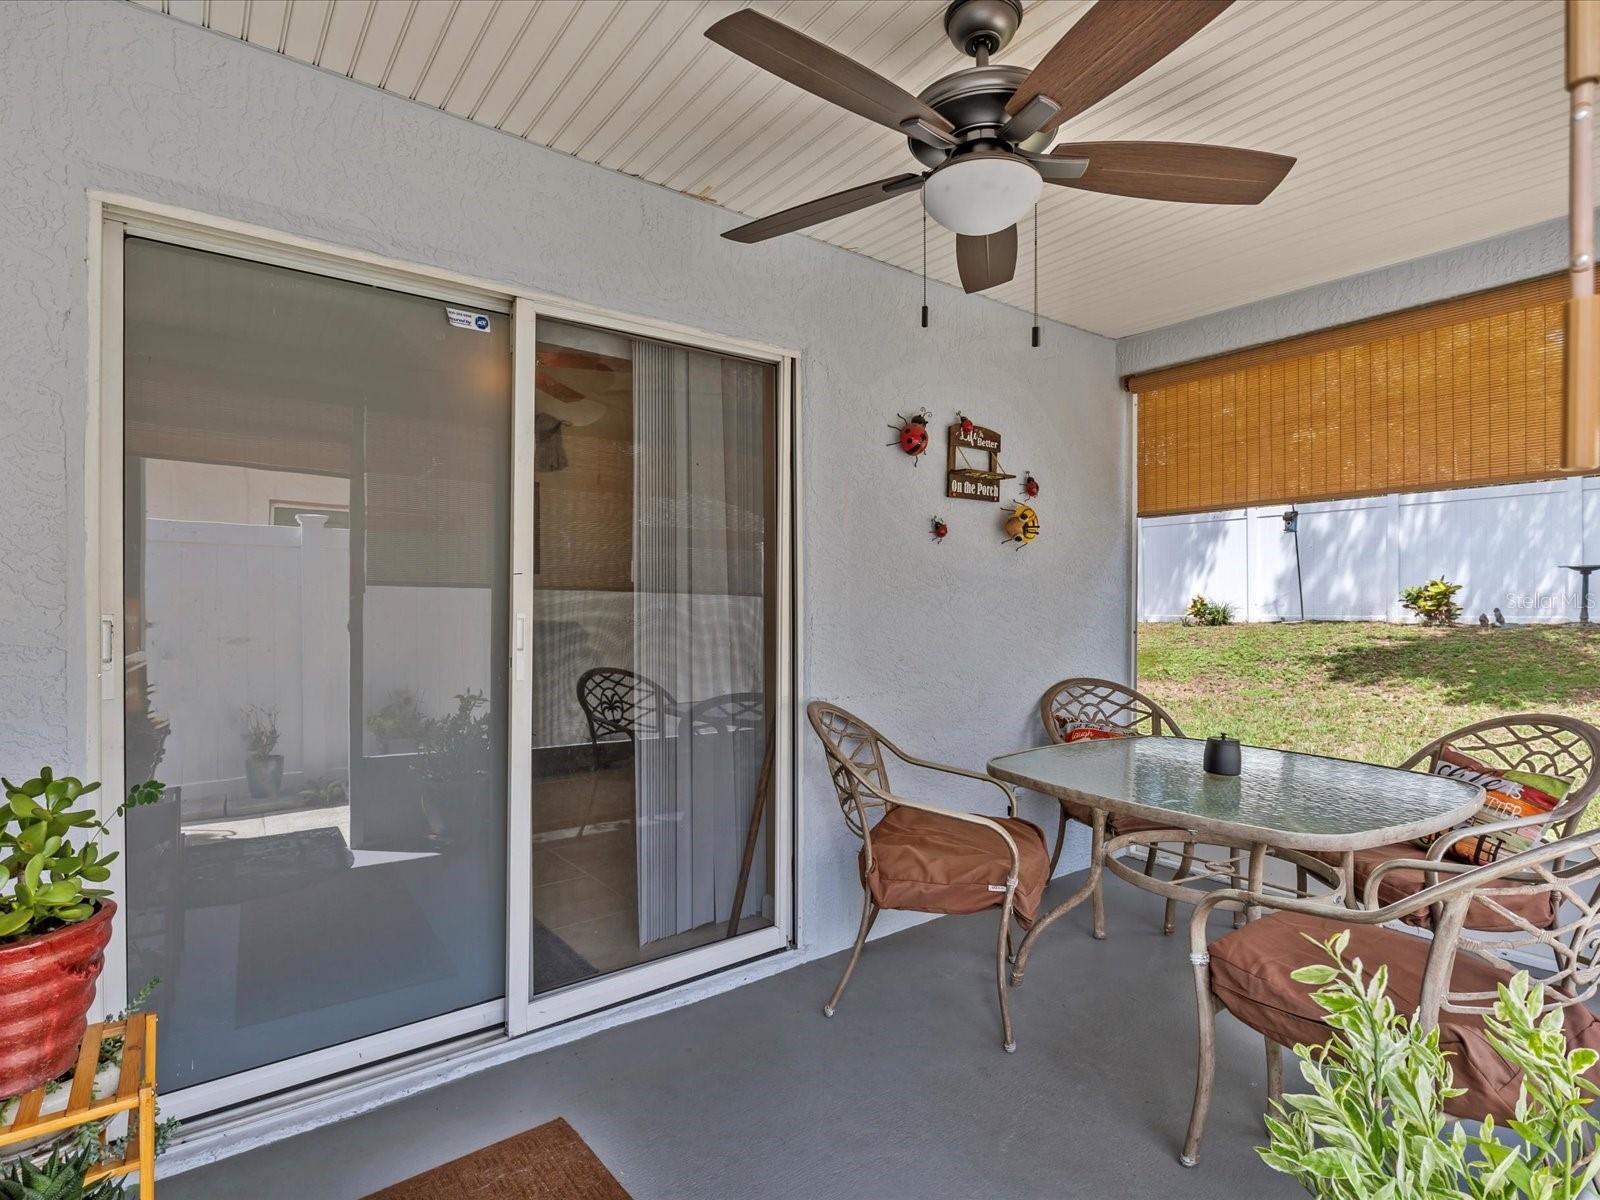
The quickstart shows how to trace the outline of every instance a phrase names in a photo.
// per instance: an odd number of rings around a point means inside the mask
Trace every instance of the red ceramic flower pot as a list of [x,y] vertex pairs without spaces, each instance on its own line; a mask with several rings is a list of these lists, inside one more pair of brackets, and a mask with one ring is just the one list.
[[109,940],[116,903],[104,900],[92,917],[48,933],[0,945],[0,1097],[11,1097],[55,1078],[71,1068],[87,1025],[87,1016],[104,962],[104,949]]

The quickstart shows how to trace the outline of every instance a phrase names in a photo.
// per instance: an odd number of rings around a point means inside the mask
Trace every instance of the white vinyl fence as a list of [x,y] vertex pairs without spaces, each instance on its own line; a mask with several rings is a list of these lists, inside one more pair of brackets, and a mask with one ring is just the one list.
[[[1580,578],[1561,564],[1600,563],[1600,476],[1524,484],[1376,497],[1304,505],[1299,508],[1299,548],[1306,619],[1402,621],[1410,617],[1399,605],[1400,588],[1441,576],[1464,585],[1458,597],[1466,621],[1499,608],[1508,623],[1573,621],[1578,617]],[[1295,536],[1285,532],[1281,505],[1183,516],[1139,520],[1140,621],[1179,620],[1195,592],[1231,605],[1238,621],[1294,620],[1301,616],[1296,584]],[[1591,619],[1600,620],[1600,575],[1591,579]]]

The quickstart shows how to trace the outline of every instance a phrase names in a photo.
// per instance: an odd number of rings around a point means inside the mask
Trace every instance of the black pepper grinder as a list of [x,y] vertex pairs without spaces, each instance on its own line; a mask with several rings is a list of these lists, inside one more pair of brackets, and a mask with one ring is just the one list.
[[1221,776],[1238,776],[1240,772],[1241,757],[1240,742],[1223,734],[1207,738],[1204,749],[1203,768],[1205,772]]

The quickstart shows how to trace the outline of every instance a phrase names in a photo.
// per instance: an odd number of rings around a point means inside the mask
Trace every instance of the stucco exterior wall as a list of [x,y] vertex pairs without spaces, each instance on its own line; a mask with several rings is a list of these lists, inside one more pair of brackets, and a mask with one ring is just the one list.
[[[859,710],[913,747],[967,765],[1039,738],[1033,704],[1045,685],[1066,674],[1125,675],[1129,654],[1127,416],[1111,340],[1052,323],[1032,351],[1025,313],[943,287],[933,290],[933,329],[918,328],[916,277],[798,236],[748,248],[717,237],[737,219],[723,210],[519,141],[130,5],[95,2],[0,4],[0,520],[0,770],[25,772],[42,761],[88,771],[84,588],[88,191],[101,188],[537,290],[614,310],[793,348],[800,354],[802,645],[799,698],[828,697]],[[884,446],[894,414],[925,405],[946,420],[958,406],[1004,434],[1007,466],[1039,476],[1044,537],[1022,552],[1002,547],[996,505],[947,501],[935,456],[917,468]],[[800,907],[805,954],[831,952],[853,937],[859,895],[852,839],[841,823],[814,743],[802,743]],[[927,536],[935,512],[952,523],[943,545]],[[1049,806],[1034,798],[1029,812],[1054,824]]]

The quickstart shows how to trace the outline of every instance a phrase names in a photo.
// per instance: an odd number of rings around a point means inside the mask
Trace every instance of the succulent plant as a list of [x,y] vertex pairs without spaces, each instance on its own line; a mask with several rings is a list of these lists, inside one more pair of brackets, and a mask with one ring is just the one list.
[[101,1161],[101,1149],[94,1139],[70,1136],[55,1144],[46,1158],[29,1155],[20,1156],[0,1165],[0,1200],[119,1200],[127,1194],[121,1180],[109,1177],[91,1185],[85,1185],[85,1175]]
[[[109,865],[118,855],[101,853],[98,840],[109,829],[93,807],[73,807],[84,797],[99,789],[99,782],[86,784],[73,776],[56,777],[49,767],[41,768],[38,775],[18,785],[0,776],[5,802],[0,808],[0,941],[44,933],[91,916],[109,890],[93,886],[110,879]],[[114,814],[120,818],[128,808],[157,802],[165,790],[159,782],[149,781],[134,787]]]

